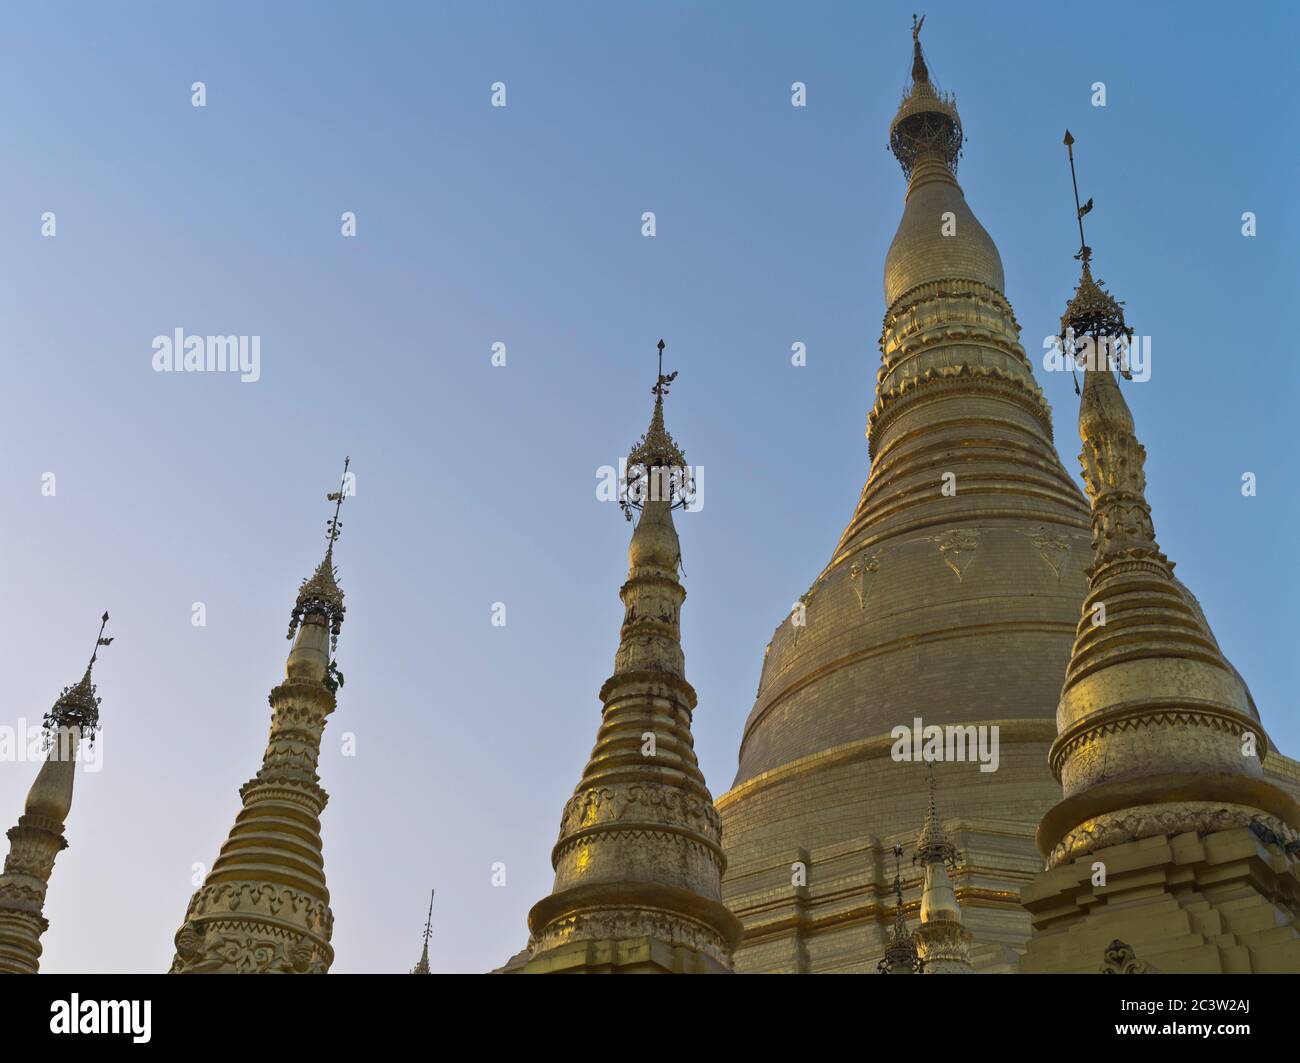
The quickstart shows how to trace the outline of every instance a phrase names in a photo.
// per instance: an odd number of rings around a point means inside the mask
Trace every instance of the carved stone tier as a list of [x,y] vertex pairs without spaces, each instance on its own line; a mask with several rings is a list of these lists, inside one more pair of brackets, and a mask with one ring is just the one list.
[[49,926],[42,914],[49,880],[57,854],[67,847],[62,821],[46,816],[23,814],[15,827],[7,832],[10,848],[0,880],[0,973],[37,973],[42,949],[39,939]]
[[[1110,943],[1119,939],[1148,966],[1164,973],[1300,973],[1300,864],[1278,844],[1265,841],[1251,828],[1239,827],[1207,833],[1201,830],[1156,835],[1092,850],[1087,859],[1066,863],[1038,876],[1021,894],[1033,921],[1034,933],[1020,968],[1023,973],[1095,973]],[[1105,885],[1094,885],[1099,869],[1104,870]]]
[[[68,846],[63,827],[71,806],[79,730],[60,731],[27,796],[24,813],[7,833],[10,846],[0,878],[0,973],[38,973],[42,948],[40,940],[49,925],[42,913],[56,856]],[[86,687],[94,696],[87,677]]]

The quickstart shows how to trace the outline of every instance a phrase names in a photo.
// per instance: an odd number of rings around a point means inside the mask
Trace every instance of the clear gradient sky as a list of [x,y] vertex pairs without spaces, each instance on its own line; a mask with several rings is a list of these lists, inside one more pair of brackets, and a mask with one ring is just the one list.
[[[766,641],[829,558],[869,469],[864,430],[879,359],[882,260],[901,213],[904,181],[884,142],[910,67],[909,3],[9,4],[0,19],[0,351],[5,490],[0,495],[0,725],[36,720],[81,672],[104,608],[117,641],[101,656],[103,771],[81,775],[47,905],[44,971],[166,971],[199,863],[210,867],[261,757],[295,589],[322,556],[328,492],[347,453],[358,478],[336,554],[349,608],[338,655],[347,679],[321,755],[326,869],[335,917],[336,972],[405,971],[417,960],[429,887],[436,886],[434,970],[486,971],[524,946],[526,910],[549,890],[558,819],[591,747],[618,634],[629,525],[595,494],[597,467],[618,461],[649,421],[656,340],[668,341],[669,429],[706,474],[704,511],[679,518],[688,593],[682,620],[688,675],[699,692],[696,747],[713,793],[729,788]],[[1300,391],[1292,340],[1297,238],[1293,4],[929,4],[923,40],[937,80],[956,94],[969,140],[959,174],[970,205],[999,246],[1027,351],[1036,361],[1077,279],[1073,209],[1062,131],[1073,130],[1097,269],[1154,349],[1151,381],[1126,387],[1144,443],[1157,531],[1285,752],[1298,755],[1295,422]],[[174,331],[261,336],[261,381],[151,371],[151,339]],[[1076,399],[1069,375],[1041,373],[1066,468],[1077,473]],[[15,822],[36,765],[0,763],[0,831]],[[358,237],[340,236],[340,213],[357,213]],[[808,84],[808,107],[789,105],[794,80]],[[1242,212],[1258,214],[1258,237],[1240,235]],[[508,107],[489,106],[494,81],[506,82]],[[207,108],[191,107],[192,82],[207,83]],[[57,213],[57,237],[40,236],[42,212]],[[640,236],[642,212],[657,213],[657,236]],[[1257,473],[1258,496],[1241,496],[1242,472]],[[790,366],[793,342],[807,344],[808,365]],[[1093,82],[1106,82],[1107,107],[1091,106]],[[507,627],[489,623],[495,601],[507,603]],[[507,886],[490,885],[494,861],[507,864]],[[506,368],[488,362],[496,341],[507,344]],[[191,625],[192,603],[206,603],[207,627]]]

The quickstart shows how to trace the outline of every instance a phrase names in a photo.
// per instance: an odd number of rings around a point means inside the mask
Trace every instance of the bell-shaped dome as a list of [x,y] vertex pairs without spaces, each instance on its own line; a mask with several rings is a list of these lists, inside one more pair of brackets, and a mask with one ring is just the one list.
[[908,191],[904,213],[885,260],[884,289],[886,306],[892,306],[901,295],[923,283],[942,280],[959,279],[979,282],[1002,293],[1004,289],[1004,276],[1001,258],[994,242],[967,205],[960,186],[947,168],[935,163],[923,163],[915,172]]

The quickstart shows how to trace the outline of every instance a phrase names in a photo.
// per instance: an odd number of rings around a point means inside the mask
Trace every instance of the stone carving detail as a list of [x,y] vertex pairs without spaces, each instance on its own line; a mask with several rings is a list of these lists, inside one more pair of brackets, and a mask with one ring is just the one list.
[[963,581],[964,571],[968,568],[972,554],[979,544],[979,531],[971,529],[950,529],[938,535],[924,537],[923,541],[934,543],[938,547],[941,558],[947,566],[958,578],[959,582]]
[[623,940],[647,937],[656,938],[672,946],[684,947],[709,956],[726,967],[731,966],[730,952],[724,939],[710,928],[681,916],[663,911],[636,909],[614,910],[578,913],[551,921],[536,940],[533,950],[534,955],[575,939],[598,940]]
[[1070,552],[1070,542],[1065,536],[1048,531],[1043,525],[1031,532],[1025,532],[1042,559],[1052,571],[1057,581],[1060,581],[1062,570]]
[[1067,732],[1056,740],[1050,755],[1052,769],[1059,779],[1066,760],[1084,745],[1121,732],[1136,731],[1152,727],[1200,727],[1236,736],[1240,735],[1245,724],[1241,719],[1222,711],[1188,709],[1183,707],[1164,709],[1154,705],[1143,711],[1105,719],[1072,732]]
[[332,912],[326,903],[299,891],[269,883],[244,881],[203,886],[192,898],[186,917],[189,923],[197,916],[240,912],[252,916],[259,913],[300,923],[308,930],[328,940],[332,932]]
[[305,936],[292,935],[277,927],[268,927],[262,924],[223,920],[200,926],[188,921],[176,936],[176,955],[170,973],[303,974],[326,973],[329,961],[320,959],[317,945]]
[[712,804],[676,788],[654,783],[638,783],[625,787],[601,787],[582,790],[566,803],[561,819],[560,834],[623,820],[636,805],[662,823],[689,825],[716,840],[720,835],[720,818]]
[[1100,969],[1100,974],[1157,974],[1162,972],[1148,963],[1138,960],[1132,947],[1126,943],[1117,939],[1111,942],[1105,950],[1104,961]]
[[1100,816],[1068,833],[1054,849],[1048,863],[1048,868],[1054,868],[1109,846],[1161,835],[1175,835],[1194,831],[1207,834],[1239,827],[1250,827],[1256,822],[1264,824],[1280,838],[1294,841],[1300,836],[1280,820],[1244,806],[1208,806],[1189,804],[1148,805]]
[[880,554],[877,552],[863,559],[852,562],[850,570],[850,580],[859,602],[860,609],[865,609],[865,600],[880,566]]

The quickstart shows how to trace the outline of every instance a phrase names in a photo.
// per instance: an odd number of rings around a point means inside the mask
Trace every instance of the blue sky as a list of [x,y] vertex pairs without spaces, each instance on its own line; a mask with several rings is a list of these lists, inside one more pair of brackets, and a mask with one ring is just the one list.
[[[713,793],[728,789],[767,638],[829,558],[868,471],[864,426],[879,358],[882,260],[901,212],[904,180],[884,141],[908,73],[911,4],[162,4],[10,6],[0,20],[8,54],[0,67],[0,343],[7,375],[0,402],[4,462],[0,722],[35,721],[79,673],[105,607],[118,640],[100,659],[104,770],[81,777],[46,909],[45,971],[166,970],[197,862],[210,866],[261,756],[297,584],[321,559],[329,491],[348,453],[358,480],[336,556],[349,605],[338,656],[347,679],[321,755],[325,851],[339,972],[407,970],[416,960],[429,887],[436,885],[434,968],[484,971],[524,945],[526,909],[551,888],[549,850],[599,723],[598,688],[613,666],[629,530],[616,507],[596,501],[596,469],[623,456],[648,421],[657,339],[680,376],[669,401],[668,426],[707,479],[704,511],[680,518],[688,596],[683,617],[688,676],[699,691],[696,745]],[[1298,370],[1282,333],[1296,278],[1295,98],[1288,74],[1297,19],[1287,5],[1093,5],[1085,18],[1066,6],[928,4],[924,41],[937,80],[956,93],[969,140],[959,175],[971,206],[999,246],[1026,348],[1035,359],[1076,282],[1072,201],[1061,131],[1073,130],[1097,271],[1153,346],[1152,380],[1127,388],[1143,442],[1157,531],[1284,750],[1297,756],[1293,432]],[[151,340],[174,331],[261,336],[262,380],[152,372]],[[1069,376],[1042,374],[1066,468],[1077,472],[1076,401]],[[15,821],[35,766],[0,764],[0,822]],[[357,212],[358,237],[340,237],[341,212]],[[808,107],[790,107],[791,82],[808,84]],[[494,81],[506,82],[508,107],[489,106]],[[1240,235],[1242,212],[1257,213],[1258,237]],[[207,107],[190,106],[192,82],[206,82]],[[1257,497],[1241,497],[1242,472],[1258,475]],[[808,365],[790,366],[791,343],[807,344]],[[640,236],[642,212],[656,212],[657,236]],[[41,237],[44,211],[56,212],[57,237]],[[490,366],[492,343],[506,343],[507,366]],[[1106,82],[1107,107],[1091,106],[1093,82]],[[206,604],[207,627],[191,625],[192,603]],[[496,601],[507,603],[507,626],[489,623]],[[43,473],[56,473],[57,496],[41,496]],[[341,756],[342,733],[356,735],[356,757]]]

